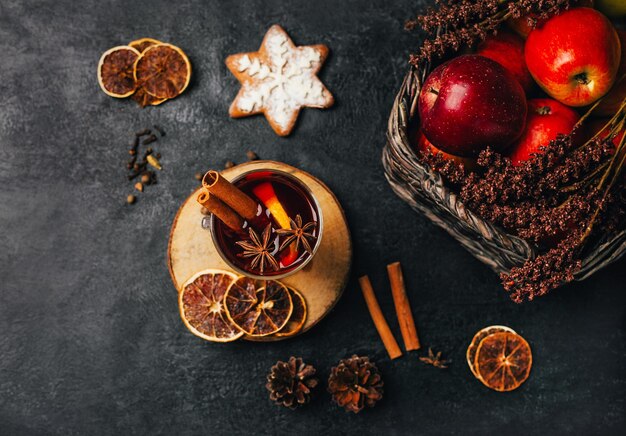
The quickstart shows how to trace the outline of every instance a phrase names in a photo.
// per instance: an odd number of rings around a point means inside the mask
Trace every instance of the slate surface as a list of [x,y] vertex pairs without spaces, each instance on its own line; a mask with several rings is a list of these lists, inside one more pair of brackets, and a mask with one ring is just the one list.
[[[384,180],[380,159],[389,108],[406,68],[407,54],[419,41],[402,30],[402,22],[423,6],[419,1],[379,1],[95,2],[3,0],[0,4],[0,392],[0,433],[9,435],[196,434],[624,434],[626,369],[624,290],[626,260],[621,260],[584,283],[572,285],[532,304],[514,305],[501,289],[497,277],[450,238],[395,197]],[[164,262],[169,228],[178,206],[195,185],[194,172],[223,165],[226,160],[244,161],[248,148],[265,158],[284,161],[317,175],[333,189],[345,207],[354,237],[355,255],[351,282],[336,309],[314,330],[296,340],[273,344],[237,343],[225,346],[206,343],[188,333],[179,318],[176,297]],[[332,111],[305,110],[292,137],[279,139],[262,118],[228,119],[227,108],[239,87],[222,62],[229,53],[256,50],[267,27],[281,23],[298,44],[327,43],[333,52],[321,76],[338,100]],[[353,353],[367,354],[377,361],[385,377],[386,395],[378,407],[353,417],[331,404],[324,390],[308,408],[293,413],[270,404],[264,386],[265,373],[276,360],[299,354],[316,365],[323,380],[334,362]],[[190,56],[194,69],[192,85],[184,95],[160,107],[141,110],[132,102],[109,98],[98,89],[95,67],[102,51],[144,35],[179,44]],[[394,332],[400,338],[387,283],[385,264],[401,260],[422,341],[453,360],[445,372],[421,364],[415,352],[390,362],[373,327],[355,279],[368,272]],[[535,364],[529,381],[516,392],[502,395],[488,390],[472,377],[463,359],[466,347],[475,330],[494,323],[507,324],[523,334],[533,346]],[[126,146],[133,131],[157,123],[168,132],[155,146],[163,155],[164,171],[133,208],[124,203],[132,187],[125,179]]]

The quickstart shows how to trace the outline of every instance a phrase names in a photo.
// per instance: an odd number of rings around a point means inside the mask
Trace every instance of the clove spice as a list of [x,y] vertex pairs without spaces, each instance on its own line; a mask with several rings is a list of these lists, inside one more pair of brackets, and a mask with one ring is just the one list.
[[[146,128],[138,131],[134,134],[134,139],[130,142],[128,152],[130,156],[130,160],[126,162],[126,167],[129,172],[127,176],[128,180],[131,181],[140,178],[133,186],[137,192],[144,192],[145,186],[156,184],[156,174],[154,170],[148,169],[148,165],[161,171],[162,167],[159,161],[161,157],[161,153],[155,153],[152,147],[148,147],[140,154],[139,149],[140,145],[147,145],[156,142],[158,138],[150,129]],[[134,204],[137,198],[133,194],[129,194],[126,200],[128,204]],[[161,136],[165,136],[165,131],[158,126],[154,126],[154,130]],[[142,136],[146,138],[141,141]]]
[[152,134],[150,134],[147,138],[142,141],[142,145],[145,145],[150,144],[156,141],[157,139],[156,135]]

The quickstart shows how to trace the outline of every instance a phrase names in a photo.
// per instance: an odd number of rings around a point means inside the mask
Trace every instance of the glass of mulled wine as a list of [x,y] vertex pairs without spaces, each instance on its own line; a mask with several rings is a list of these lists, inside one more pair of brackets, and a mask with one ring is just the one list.
[[323,228],[323,219],[319,204],[309,188],[298,179],[284,171],[273,170],[256,170],[242,174],[231,181],[234,186],[258,203],[258,211],[256,217],[245,221],[239,230],[233,229],[212,214],[210,225],[212,237],[218,252],[224,261],[237,272],[246,276],[257,279],[274,279],[283,278],[296,272],[305,267],[312,259],[320,245]]

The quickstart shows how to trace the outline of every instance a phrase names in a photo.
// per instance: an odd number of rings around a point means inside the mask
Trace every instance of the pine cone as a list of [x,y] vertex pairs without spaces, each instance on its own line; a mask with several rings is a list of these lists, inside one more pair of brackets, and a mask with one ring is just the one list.
[[267,378],[266,388],[270,391],[270,399],[277,404],[293,409],[310,401],[312,390],[318,385],[318,379],[313,377],[316,371],[312,365],[306,365],[301,358],[290,357],[288,362],[278,361],[271,369],[271,371]]
[[369,357],[360,357],[354,354],[351,358],[341,360],[338,366],[332,368],[328,383],[328,391],[332,394],[332,398],[338,405],[343,407],[348,411],[356,413],[360,412],[365,406],[372,407],[383,397],[383,382],[379,372],[375,364],[369,361]]

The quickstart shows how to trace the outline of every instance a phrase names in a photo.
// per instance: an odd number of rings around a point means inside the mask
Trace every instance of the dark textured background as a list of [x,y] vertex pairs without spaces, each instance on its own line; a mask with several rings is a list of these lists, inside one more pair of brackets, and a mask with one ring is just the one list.
[[[273,1],[191,2],[1,1],[0,10],[0,434],[369,434],[520,434],[616,434],[625,430],[625,259],[583,283],[570,286],[531,304],[515,306],[502,290],[497,277],[445,234],[396,198],[384,180],[380,159],[389,108],[406,68],[407,55],[419,41],[402,30],[403,21],[423,6],[419,1]],[[273,344],[236,343],[228,345],[207,343],[189,334],[179,318],[176,295],[165,262],[169,227],[180,203],[196,185],[194,172],[222,166],[226,160],[244,161],[249,148],[264,158],[284,161],[319,176],[334,190],[344,206],[353,232],[355,251],[352,278],[338,307],[312,331],[294,340]],[[326,43],[333,52],[321,76],[338,101],[333,110],[305,110],[292,137],[278,138],[262,118],[228,119],[227,110],[239,87],[222,62],[228,54],[257,49],[266,30],[276,22],[285,27],[297,44]],[[323,390],[310,407],[294,412],[278,408],[268,401],[264,378],[274,361],[298,354],[317,366],[323,380],[335,362],[353,353],[367,354],[377,361],[385,377],[385,399],[375,408],[354,416],[337,409]],[[159,107],[140,110],[133,102],[109,98],[99,90],[95,67],[102,51],[145,35],[180,45],[190,56],[194,69],[192,85],[182,96]],[[401,260],[422,341],[453,359],[449,370],[438,370],[417,361],[423,350],[390,362],[377,336],[356,283],[359,274],[369,273],[394,332],[400,338],[387,283],[385,264]],[[533,347],[534,365],[530,378],[519,390],[505,395],[488,390],[473,378],[464,360],[465,348],[476,330],[494,323],[509,325],[525,336]],[[159,184],[148,188],[133,208],[124,203],[131,190],[123,166],[131,133],[155,122],[164,127],[168,135],[155,146],[163,155]]]

